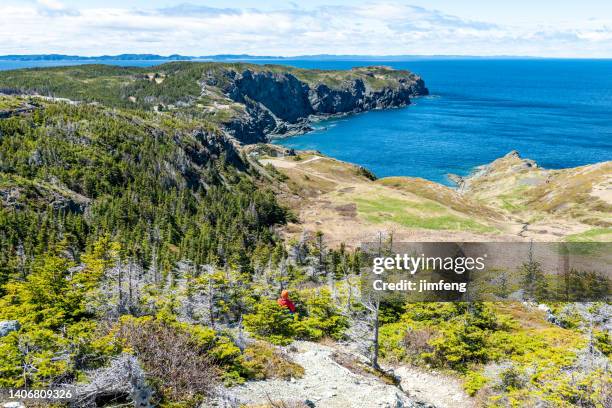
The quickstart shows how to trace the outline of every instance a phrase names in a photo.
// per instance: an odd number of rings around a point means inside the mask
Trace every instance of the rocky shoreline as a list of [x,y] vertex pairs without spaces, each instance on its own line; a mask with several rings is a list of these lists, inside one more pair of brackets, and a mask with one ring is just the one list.
[[[293,125],[287,125],[286,130],[282,133],[273,133],[267,134],[267,141],[270,141],[287,138],[300,135],[317,130],[314,126],[318,123],[328,120],[339,119],[371,111],[369,110],[364,110],[362,111],[355,111],[332,114],[327,114],[311,115],[300,123]],[[376,108],[371,110],[392,109],[399,109],[407,106],[411,103],[405,105],[383,108]]]

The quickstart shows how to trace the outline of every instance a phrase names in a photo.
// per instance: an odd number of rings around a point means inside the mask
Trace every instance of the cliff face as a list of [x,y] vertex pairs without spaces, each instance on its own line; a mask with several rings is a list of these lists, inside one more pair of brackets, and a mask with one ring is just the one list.
[[367,110],[400,107],[410,104],[410,98],[417,96],[427,95],[428,91],[421,78],[411,79],[399,79],[397,88],[385,88],[378,90],[374,90],[370,87],[361,79],[356,79],[350,82],[348,88],[333,89],[324,84],[320,84],[313,89],[309,89],[309,93],[308,98],[314,111],[318,114],[333,114],[366,111]]
[[224,90],[232,100],[243,103],[250,100],[261,104],[271,113],[279,119],[293,124],[305,116],[314,113],[308,98],[309,89],[307,84],[300,81],[294,76],[290,74],[267,72],[254,72],[250,70],[246,70],[241,73],[232,71],[228,74],[232,79],[228,88]]
[[224,125],[239,140],[244,143],[254,143],[268,140],[270,135],[285,135],[310,130],[309,117],[355,113],[371,110],[408,106],[411,97],[427,95],[428,91],[422,79],[411,73],[383,68],[373,67],[370,71],[363,69],[347,71],[358,75],[350,75],[346,78],[333,78],[333,82],[327,77],[322,77],[332,84],[322,82],[320,78],[301,79],[291,73],[285,72],[244,70],[240,72],[229,70],[224,73],[225,78],[221,81],[211,76],[204,86],[220,87],[223,93],[233,101],[244,105],[244,114],[234,117]]

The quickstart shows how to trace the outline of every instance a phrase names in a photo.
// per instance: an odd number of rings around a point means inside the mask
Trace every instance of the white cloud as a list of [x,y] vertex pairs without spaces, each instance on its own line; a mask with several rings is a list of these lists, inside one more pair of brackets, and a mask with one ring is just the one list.
[[187,4],[161,9],[135,10],[127,8],[86,8],[78,10],[67,7],[58,0],[38,0],[35,6],[0,6],[0,54],[15,53],[59,53],[89,55],[128,53],[146,53],[200,55],[223,53],[248,53],[262,55],[292,55],[325,53],[386,55],[403,54],[524,55],[545,56],[612,57],[612,21],[600,19],[573,22],[564,26],[508,26],[498,22],[468,20],[439,11],[405,4],[399,1],[376,2],[352,6],[324,6],[308,9],[293,6],[274,10],[205,7]]
[[56,0],[37,0],[38,10],[41,15],[50,17],[57,16],[78,16],[79,12],[72,8],[65,7],[60,1]]

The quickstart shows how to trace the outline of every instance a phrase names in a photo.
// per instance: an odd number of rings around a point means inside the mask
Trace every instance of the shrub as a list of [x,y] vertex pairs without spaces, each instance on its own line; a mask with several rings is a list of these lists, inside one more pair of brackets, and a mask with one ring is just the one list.
[[[67,382],[78,376],[78,370],[89,368],[103,358],[91,347],[97,324],[86,311],[86,289],[95,283],[95,279],[84,279],[87,272],[93,268],[91,262],[81,271],[71,275],[70,268],[75,264],[65,256],[65,243],[62,242],[35,260],[32,271],[25,281],[15,281],[6,285],[6,295],[0,299],[0,320],[7,319],[18,320],[22,326],[20,330],[0,339],[0,386],[22,387],[39,386],[48,386],[57,382]],[[86,254],[82,257],[86,260],[93,260],[92,254]],[[95,243],[95,248],[101,247]]]
[[318,340],[324,337],[329,337],[338,340],[343,336],[344,331],[348,326],[348,321],[346,317],[340,314],[340,310],[333,302],[330,291],[326,289],[321,289],[316,291],[312,290],[302,293],[308,316],[301,321],[294,322],[294,329],[298,338],[313,340]]
[[256,342],[247,347],[245,350],[242,364],[249,379],[264,380],[262,379],[277,378],[287,380],[294,378],[300,378],[304,376],[304,371],[303,367],[296,363],[291,361],[289,357],[283,354],[265,342]]
[[594,333],[595,343],[596,347],[607,357],[611,357],[612,353],[612,337],[608,331],[595,331]]
[[[464,386],[467,393],[475,397],[479,405],[496,407],[517,406],[601,407],[610,405],[612,380],[605,367],[608,360],[587,348],[588,340],[583,333],[554,326],[544,320],[541,316],[518,304],[512,307],[490,303],[467,303],[446,304],[423,303],[408,304],[398,323],[383,324],[380,329],[381,356],[388,361],[411,361],[418,364],[429,363],[436,366],[450,368],[464,373]],[[609,338],[605,333],[594,331],[595,346],[604,353],[609,350]],[[494,374],[490,376],[491,367],[500,367]],[[581,352],[588,357],[579,357]]]
[[0,342],[0,388],[8,387],[48,386],[54,381],[61,379],[69,379],[74,374],[68,351],[68,340],[48,329],[34,328],[22,333],[13,332],[2,338]]
[[339,340],[348,326],[348,319],[340,313],[339,307],[335,306],[329,290],[325,289],[319,290],[308,290],[296,295],[294,300],[303,298],[303,302],[297,302],[298,311],[304,316],[300,321],[300,314],[292,315],[285,309],[280,307],[274,300],[262,299],[255,307],[254,313],[243,316],[245,328],[256,337],[278,345],[288,345],[293,339],[318,340],[324,337],[328,337]]
[[371,171],[364,167],[360,166],[359,165],[355,171],[357,175],[362,176],[374,182],[377,178],[374,173],[371,172]]
[[403,347],[403,339],[406,331],[411,329],[413,327],[407,324],[398,322],[399,323],[394,323],[382,325],[379,330],[379,347],[380,357],[384,358],[387,361],[394,363],[398,363],[404,360],[407,355],[407,351],[405,347]]
[[415,303],[407,307],[406,311],[402,317],[402,321],[407,322],[413,321],[416,322],[420,322],[441,323],[464,313],[466,308],[464,304],[442,303]]
[[294,318],[287,310],[282,308],[274,301],[264,298],[255,306],[254,314],[248,314],[243,316],[244,327],[257,338],[264,339],[274,344],[281,345],[286,345],[290,343],[295,336],[295,332],[293,324]]
[[471,372],[466,376],[464,384],[464,388],[468,395],[473,396],[486,385],[487,381],[488,381],[486,377],[479,372]]
[[505,370],[500,373],[500,380],[502,389],[507,391],[513,389],[518,389],[522,388],[525,384],[525,380],[522,374],[518,371],[516,367],[512,366]]
[[221,335],[216,337],[216,340],[214,344],[207,353],[221,369],[221,378],[226,386],[230,386],[243,383],[248,376],[247,371],[243,365],[243,355],[240,349],[229,336]]
[[468,363],[479,362],[485,362],[487,359],[487,352],[485,348],[486,332],[480,328],[471,324],[467,321],[455,320],[441,327],[439,336],[429,342],[434,351],[423,355],[436,366],[447,366],[462,371],[466,369]]
[[123,318],[116,335],[127,347],[132,350],[142,364],[147,374],[147,378],[163,396],[171,400],[195,400],[212,394],[217,382],[218,371],[204,349],[200,348],[192,336],[176,327],[169,324],[148,318]]
[[443,323],[440,323],[438,335],[427,342],[434,349],[429,353],[423,353],[424,357],[435,365],[442,366],[447,366],[457,370],[464,371],[469,363],[475,363],[486,362],[489,358],[487,346],[487,340],[489,336],[499,325],[495,316],[491,310],[483,304],[479,303],[467,304],[453,304],[455,317]]
[[436,331],[432,328],[426,327],[421,329],[409,329],[405,334],[403,340],[403,345],[406,351],[407,356],[415,358],[419,356],[423,353],[431,353],[433,349],[429,342],[436,336]]

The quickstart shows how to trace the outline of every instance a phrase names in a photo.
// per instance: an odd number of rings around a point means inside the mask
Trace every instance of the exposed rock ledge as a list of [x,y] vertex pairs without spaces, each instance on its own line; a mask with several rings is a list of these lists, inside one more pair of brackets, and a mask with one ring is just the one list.
[[460,192],[467,191],[471,185],[490,176],[495,173],[506,174],[515,173],[526,169],[535,168],[539,168],[536,162],[530,159],[525,159],[521,157],[518,151],[514,150],[504,156],[495,160],[488,164],[476,167],[469,175],[464,177],[454,174],[447,174],[447,178],[455,184],[456,184]]

